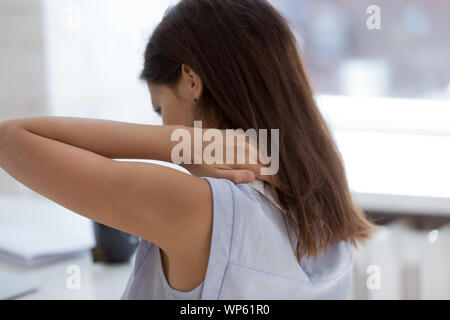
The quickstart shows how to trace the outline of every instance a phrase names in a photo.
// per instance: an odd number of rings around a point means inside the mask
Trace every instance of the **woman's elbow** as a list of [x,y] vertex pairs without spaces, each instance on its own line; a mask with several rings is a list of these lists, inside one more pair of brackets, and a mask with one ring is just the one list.
[[14,134],[14,132],[17,132],[20,127],[19,122],[14,120],[7,120],[5,121],[0,122],[0,156],[3,151],[4,151],[8,144],[8,142]]

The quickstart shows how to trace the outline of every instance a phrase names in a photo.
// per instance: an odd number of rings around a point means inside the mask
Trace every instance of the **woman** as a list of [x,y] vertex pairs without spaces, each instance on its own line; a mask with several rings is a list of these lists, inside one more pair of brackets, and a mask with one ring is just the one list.
[[[136,257],[134,270],[123,295],[123,299],[344,299],[350,296],[352,269],[351,246],[369,238],[375,228],[353,204],[341,160],[330,133],[313,100],[313,94],[292,33],[283,17],[266,0],[183,0],[168,10],[147,45],[142,78],[147,82],[155,111],[162,115],[164,127],[87,119],[47,117],[11,120],[0,124],[0,165],[11,176],[42,195],[79,214],[98,222],[138,236],[142,239]],[[170,140],[175,130],[182,128],[192,131],[194,120],[201,120],[204,127],[220,129],[223,134],[225,129],[279,129],[279,169],[273,176],[261,175],[262,164],[183,164],[193,175],[169,168],[146,163],[116,161],[112,159],[148,159],[171,161],[175,142]],[[224,142],[223,151],[230,147]]]

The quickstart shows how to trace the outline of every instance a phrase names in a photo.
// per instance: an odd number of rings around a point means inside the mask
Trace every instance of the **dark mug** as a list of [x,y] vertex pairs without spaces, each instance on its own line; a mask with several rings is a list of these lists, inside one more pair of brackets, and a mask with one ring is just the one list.
[[112,228],[96,222],[93,223],[96,242],[96,247],[92,251],[93,262],[119,263],[128,261],[134,253],[139,243],[139,238],[124,232]]

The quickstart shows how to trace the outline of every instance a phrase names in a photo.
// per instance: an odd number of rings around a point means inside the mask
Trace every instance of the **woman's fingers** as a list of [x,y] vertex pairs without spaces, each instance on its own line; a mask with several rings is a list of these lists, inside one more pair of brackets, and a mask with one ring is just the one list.
[[208,177],[220,179],[226,179],[231,181],[236,184],[245,183],[250,183],[256,179],[256,174],[252,170],[241,168],[237,169],[233,168],[227,166],[219,167],[200,165],[184,165],[183,167],[189,171],[192,174],[198,177]]
[[248,170],[244,170],[222,169],[215,169],[211,171],[211,173],[214,178],[225,179],[229,180],[236,184],[247,183],[249,183],[255,180],[255,175],[252,171]]

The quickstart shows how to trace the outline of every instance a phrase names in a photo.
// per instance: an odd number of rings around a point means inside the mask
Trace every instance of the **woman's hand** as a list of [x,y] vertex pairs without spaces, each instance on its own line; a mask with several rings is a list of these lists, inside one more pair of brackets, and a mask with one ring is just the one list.
[[[259,162],[259,151],[258,147],[242,134],[235,132],[234,138],[227,137],[226,130],[215,130],[215,138],[207,141],[202,141],[202,148],[192,145],[190,163],[181,163],[180,165],[197,177],[209,177],[229,180],[236,184],[246,183],[250,183],[256,179],[276,185],[275,180],[277,176],[261,175],[261,169],[266,167]],[[205,155],[204,153],[209,144],[214,144],[215,151],[208,161],[204,156],[208,157],[208,153]],[[213,162],[215,154],[219,149],[223,159],[218,162]],[[234,156],[233,161],[229,161],[227,153],[231,150]],[[191,138],[190,141],[194,144],[192,137],[194,136],[193,128],[184,128],[190,131]],[[196,153],[197,158],[202,160],[200,164],[193,164]],[[222,138],[215,141],[217,134],[221,134]],[[172,149],[175,146],[172,141]],[[238,136],[242,137],[239,140]]]

